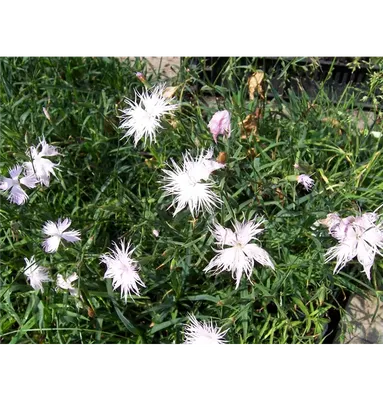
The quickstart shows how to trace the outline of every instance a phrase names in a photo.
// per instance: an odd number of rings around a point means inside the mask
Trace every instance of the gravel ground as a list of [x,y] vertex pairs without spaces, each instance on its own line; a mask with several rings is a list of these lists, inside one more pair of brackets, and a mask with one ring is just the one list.
[[[178,70],[180,65],[180,57],[140,57],[142,58],[146,58],[149,64],[148,68],[153,72],[157,72],[159,71],[161,75],[165,78],[171,78],[177,75]],[[128,57],[133,61],[136,57]]]

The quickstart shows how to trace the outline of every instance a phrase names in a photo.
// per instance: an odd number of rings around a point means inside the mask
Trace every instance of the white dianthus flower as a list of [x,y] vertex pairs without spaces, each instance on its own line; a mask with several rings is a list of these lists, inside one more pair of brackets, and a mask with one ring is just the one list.
[[175,195],[171,206],[176,206],[173,216],[175,215],[187,206],[188,206],[193,217],[201,211],[206,211],[212,213],[213,207],[217,207],[222,201],[212,190],[214,184],[210,177],[211,173],[216,170],[224,167],[225,165],[212,160],[213,151],[210,149],[205,153],[203,149],[199,156],[194,160],[188,151],[183,156],[183,166],[178,166],[172,159],[173,169],[164,169],[165,176],[163,180],[166,184],[162,187],[167,193],[167,195]]
[[72,283],[78,279],[78,277],[77,273],[72,273],[69,277],[65,279],[61,274],[57,274],[57,282],[56,280],[57,287],[69,291],[70,295],[75,296],[79,295],[78,294],[78,289],[74,287],[73,287]]
[[71,243],[76,242],[80,240],[80,232],[77,230],[72,230],[65,232],[71,224],[71,220],[68,218],[63,219],[62,221],[60,217],[56,223],[51,221],[47,221],[44,225],[42,231],[44,234],[50,236],[50,237],[44,240],[43,245],[44,251],[48,253],[52,253],[56,252],[62,239],[63,239]]
[[199,323],[194,315],[189,316],[190,321],[185,328],[185,340],[184,344],[192,347],[192,352],[213,352],[217,351],[217,347],[224,347],[225,342],[224,337],[228,330],[222,332],[222,328],[219,328],[213,325],[213,322],[205,322]]
[[46,158],[51,156],[60,155],[56,147],[48,144],[47,143],[44,138],[43,138],[36,147],[32,146],[27,152],[27,155],[31,157],[31,161],[23,163],[23,165],[28,175],[34,174],[40,183],[48,187],[50,183],[50,174],[55,175],[54,169],[59,165],[52,162],[52,161]]
[[144,93],[140,94],[136,92],[136,100],[125,99],[125,101],[128,105],[128,108],[122,110],[122,121],[120,128],[127,130],[122,138],[134,136],[134,145],[136,146],[139,140],[144,139],[145,143],[149,139],[149,143],[156,142],[156,133],[158,129],[162,128],[161,119],[164,115],[169,114],[177,108],[178,104],[171,104],[171,100],[163,96],[164,85],[158,85],[150,91],[146,90]]
[[239,286],[243,272],[249,281],[254,267],[254,260],[262,265],[274,269],[274,265],[270,258],[269,254],[258,245],[250,242],[255,239],[257,235],[264,230],[258,227],[265,221],[262,218],[257,221],[253,220],[241,223],[236,220],[233,225],[234,232],[230,229],[225,228],[218,224],[214,224],[214,229],[212,233],[216,240],[216,244],[222,248],[218,250],[215,250],[218,254],[213,258],[204,270],[206,273],[213,269],[216,274],[226,271],[231,272],[236,281],[236,290]]
[[41,290],[43,293],[43,287],[42,283],[47,282],[51,280],[48,275],[48,269],[38,265],[37,264],[33,255],[30,260],[24,258],[26,265],[24,272],[28,282],[32,287],[32,288],[36,290]]
[[0,177],[0,190],[6,191],[9,190],[8,200],[12,203],[19,205],[24,204],[28,198],[27,193],[22,189],[21,184],[29,188],[34,188],[38,183],[38,181],[34,175],[32,174],[25,176],[19,179],[19,177],[22,171],[22,167],[16,164],[13,168],[9,169],[10,178]]
[[127,300],[127,296],[133,294],[140,296],[138,285],[145,287],[145,285],[142,281],[138,273],[139,269],[139,263],[130,257],[135,249],[130,249],[130,243],[126,244],[123,240],[120,243],[120,247],[113,241],[114,249],[110,249],[112,253],[101,254],[100,258],[101,262],[105,263],[107,267],[104,278],[112,278],[113,289],[121,288],[121,297],[125,297],[125,303]]

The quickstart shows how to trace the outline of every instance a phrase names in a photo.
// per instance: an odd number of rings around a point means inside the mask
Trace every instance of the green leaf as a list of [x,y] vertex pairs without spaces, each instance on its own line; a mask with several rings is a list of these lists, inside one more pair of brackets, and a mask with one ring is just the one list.
[[193,296],[188,296],[182,299],[182,300],[197,301],[207,301],[212,302],[216,304],[221,300],[217,297],[209,295],[195,295]]
[[165,329],[178,323],[182,320],[184,319],[182,318],[178,318],[173,320],[164,322],[159,324],[154,325],[151,329],[150,333],[154,334],[155,333],[161,330]]
[[114,306],[115,310],[119,318],[126,328],[132,333],[136,335],[140,335],[140,331],[125,317],[120,309],[115,305]]
[[132,333],[136,335],[140,335],[140,331],[125,317],[120,309],[117,304],[117,301],[115,300],[113,291],[112,286],[111,279],[107,279],[106,284],[108,293],[113,304],[115,310],[120,320],[128,330]]

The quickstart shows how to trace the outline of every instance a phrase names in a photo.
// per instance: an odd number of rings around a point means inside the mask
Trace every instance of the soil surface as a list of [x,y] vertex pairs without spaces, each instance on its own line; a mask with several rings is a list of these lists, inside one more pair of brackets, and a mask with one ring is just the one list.
[[[171,78],[177,75],[178,70],[180,65],[180,57],[140,57],[145,58],[148,62],[148,68],[149,72],[153,72],[157,73],[159,72],[162,77],[167,78]],[[134,60],[136,57],[129,57],[129,59]]]

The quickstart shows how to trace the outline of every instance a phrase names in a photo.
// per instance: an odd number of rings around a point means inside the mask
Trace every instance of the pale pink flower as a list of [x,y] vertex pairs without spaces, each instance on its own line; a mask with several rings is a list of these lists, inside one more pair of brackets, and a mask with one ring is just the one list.
[[20,179],[19,178],[22,171],[22,167],[16,164],[13,168],[9,169],[10,178],[0,177],[0,190],[5,191],[9,190],[8,200],[12,203],[19,205],[24,204],[28,198],[27,193],[22,189],[21,184],[29,188],[34,188],[38,184],[38,180],[36,178],[33,174],[25,176]]
[[375,224],[378,218],[377,213],[367,213],[356,217],[351,216],[346,218],[341,219],[337,222],[329,226],[329,233],[339,241],[338,245],[330,248],[326,253],[325,263],[335,258],[337,259],[336,265],[334,269],[334,273],[339,272],[348,262],[357,257],[358,262],[362,265],[367,278],[371,280],[371,270],[374,260],[376,254],[382,255],[380,251],[383,247],[383,232],[381,224]]
[[224,344],[227,342],[224,338],[228,330],[222,331],[222,329],[214,325],[212,321],[199,323],[194,315],[190,314],[189,317],[190,321],[185,328],[185,344],[200,344],[205,345]]
[[297,177],[297,179],[298,183],[302,184],[304,187],[306,191],[311,191],[314,184],[315,183],[313,179],[309,176],[305,174],[302,174]]
[[143,83],[145,84],[146,83],[146,79],[143,73],[139,72],[135,72],[137,73],[135,74],[138,79]]
[[208,126],[215,142],[216,144],[218,135],[227,135],[227,137],[230,137],[231,133],[230,117],[230,113],[226,110],[222,110],[224,111],[219,111],[214,114],[209,123]]
[[218,254],[211,260],[209,264],[203,271],[207,272],[214,269],[215,275],[225,271],[231,272],[232,276],[236,281],[236,290],[239,286],[243,272],[247,277],[250,282],[251,275],[253,271],[255,261],[262,265],[274,269],[274,265],[270,258],[269,254],[258,245],[249,242],[257,238],[255,237],[264,230],[259,226],[265,221],[261,218],[257,221],[255,219],[241,223],[236,220],[233,225],[235,231],[222,227],[219,223],[214,224],[214,228],[212,233],[216,240],[216,244],[222,249],[215,250]]
[[62,221],[60,217],[56,223],[51,221],[47,221],[44,225],[42,230],[45,235],[52,236],[43,241],[43,245],[44,251],[48,253],[52,253],[56,252],[62,239],[67,241],[71,243],[76,242],[80,240],[80,232],[77,230],[72,230],[65,232],[71,224],[71,220],[68,218],[63,219]]
[[155,229],[153,229],[152,233],[156,238],[159,237],[159,231]]

